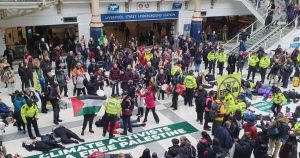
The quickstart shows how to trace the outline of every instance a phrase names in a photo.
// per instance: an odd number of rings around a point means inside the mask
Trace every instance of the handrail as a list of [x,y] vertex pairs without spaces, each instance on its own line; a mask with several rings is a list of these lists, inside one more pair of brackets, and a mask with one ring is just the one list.
[[[300,15],[298,16],[290,22],[283,27],[279,29],[281,30],[278,32],[275,31],[279,31],[277,30],[273,31],[269,34],[263,38],[258,42],[248,49],[246,50],[249,52],[253,50],[257,49],[257,45],[261,43],[268,38],[268,37],[278,35],[276,34],[281,33],[279,34],[280,36],[280,41],[282,40],[282,36],[283,30],[290,26],[290,23],[291,25],[294,21],[295,23],[294,29],[296,29],[298,25],[297,22],[298,24],[298,19],[300,16]],[[265,47],[265,49],[267,45],[267,41],[264,42]],[[275,32],[277,33],[273,34],[271,33]]]
[[[250,32],[250,36],[254,35],[259,31],[264,28],[264,25],[258,20],[255,21],[245,28],[242,28],[246,30],[246,31],[250,28],[251,28]],[[241,32],[239,32],[239,33],[229,40],[224,44],[224,47],[227,47],[225,46],[231,43],[235,40],[236,40],[236,45],[238,45],[239,41],[239,37]],[[264,18],[268,17],[267,16],[270,12],[269,10],[263,17]],[[258,27],[256,27],[258,28],[254,30],[254,26],[258,24],[262,24]],[[281,14],[280,17],[282,16]]]
[[[282,14],[279,16],[274,20],[272,20],[274,21],[266,26],[264,24],[263,27],[259,29],[256,30],[252,35],[250,34],[252,37],[257,34],[263,31],[268,27],[269,27],[276,21],[280,19],[283,15]],[[235,46],[231,48],[229,52],[231,52],[238,47],[238,41]],[[240,35],[240,34],[241,33],[237,34]]]

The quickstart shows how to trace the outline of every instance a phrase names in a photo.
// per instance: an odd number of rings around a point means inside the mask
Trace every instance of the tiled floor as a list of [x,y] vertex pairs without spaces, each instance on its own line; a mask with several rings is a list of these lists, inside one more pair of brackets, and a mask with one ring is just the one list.
[[[175,123],[185,121],[189,122],[192,125],[199,130],[198,132],[185,135],[189,138],[193,145],[196,145],[198,140],[200,139],[200,133],[204,127],[198,122],[196,122],[196,116],[195,107],[189,107],[183,105],[182,97],[179,97],[179,107],[177,111],[174,111],[169,107],[171,102],[171,96],[164,99],[166,100],[157,100],[157,113],[160,119],[160,123],[156,124],[150,111],[148,118],[148,121],[145,127],[134,128],[134,132],[137,132],[158,127]],[[29,141],[28,135],[26,133],[25,135],[18,133],[16,127],[10,126],[6,128],[6,133],[0,133],[0,139],[4,141],[4,145],[6,146],[8,153],[18,153],[25,156],[35,155],[41,153],[36,151],[30,152],[26,151],[25,149],[21,147],[21,142],[25,141]],[[149,148],[153,152],[158,152],[159,157],[163,157],[165,150],[167,150],[169,146],[171,146],[171,138],[143,145],[138,146],[125,150],[113,152],[114,153],[124,152],[132,154],[134,158],[141,156],[142,152],[145,148]],[[73,117],[73,113],[71,108],[61,110],[60,116],[63,121],[62,125],[63,125],[80,135],[83,117]],[[52,123],[53,114],[51,111],[47,114],[40,114],[40,117],[38,121],[39,128],[41,133],[44,134],[51,132],[52,128],[56,126]],[[106,139],[102,137],[102,128],[98,128],[94,126],[95,133],[93,135],[86,131],[84,138],[87,142]],[[1,83],[0,86],[0,95],[3,101],[10,106],[12,106],[11,102],[3,83]],[[16,89],[21,89],[19,76],[16,74],[15,78],[17,79]],[[73,87],[72,83],[69,81],[68,85],[69,91],[68,95],[71,96]],[[108,87],[105,87],[105,92],[107,96],[110,96],[112,90]],[[99,117],[103,115],[103,108],[97,116]],[[263,98],[259,97],[252,102],[260,101]],[[290,104],[292,111],[294,110],[295,106],[294,104]],[[256,76],[256,80],[259,80],[260,76],[258,73]],[[259,113],[267,114],[260,111],[256,110],[258,114]],[[290,84],[288,89],[293,89]],[[67,101],[68,101],[68,98],[62,98]],[[299,88],[295,89],[300,92]],[[243,79],[247,76],[243,75]],[[243,73],[246,74],[246,69]],[[16,66],[15,71],[18,70]],[[72,146],[71,144],[66,147]],[[241,131],[241,136],[243,133]]]

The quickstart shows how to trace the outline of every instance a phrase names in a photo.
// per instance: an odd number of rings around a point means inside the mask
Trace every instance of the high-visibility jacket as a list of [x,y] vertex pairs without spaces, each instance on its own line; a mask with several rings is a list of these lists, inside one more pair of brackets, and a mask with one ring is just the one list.
[[236,111],[233,111],[236,109],[235,102],[235,100],[233,96],[231,95],[233,94],[227,94],[225,97],[224,102],[226,113],[227,114],[229,114]]
[[120,103],[116,98],[112,98],[108,100],[105,105],[105,112],[108,114],[112,115],[116,115],[120,112],[122,108]]
[[27,124],[27,119],[25,118],[34,118],[38,119],[39,114],[39,110],[36,104],[35,103],[31,103],[34,105],[30,106],[28,104],[24,104],[21,109],[21,116],[24,123]]
[[216,53],[214,52],[209,52],[207,57],[208,61],[212,61],[216,60]]
[[196,80],[194,76],[190,75],[189,75],[185,77],[183,84],[184,84],[186,88],[196,88],[197,86]]
[[249,66],[255,67],[259,61],[259,58],[255,55],[251,55],[249,58]]
[[277,93],[273,94],[273,103],[283,105],[285,103],[286,103],[287,100],[283,93]]
[[153,56],[154,55],[150,52],[148,53],[146,53],[145,56],[145,60],[148,61],[152,60]]
[[300,62],[300,52],[297,56],[297,61]]
[[235,111],[239,109],[239,111],[240,109],[243,114],[246,110],[246,103],[243,101],[236,101],[237,109],[235,109]]
[[265,56],[261,58],[259,63],[259,67],[263,68],[264,69],[268,68],[270,65],[271,61],[269,57]]
[[298,133],[300,132],[300,122],[298,121],[297,121],[294,126],[294,130]]
[[226,62],[227,58],[227,54],[225,52],[222,52],[218,53],[218,54],[217,58],[218,62]]
[[182,76],[182,71],[181,67],[180,67],[176,65],[171,69],[171,75],[174,76],[177,71],[179,71],[181,76]]

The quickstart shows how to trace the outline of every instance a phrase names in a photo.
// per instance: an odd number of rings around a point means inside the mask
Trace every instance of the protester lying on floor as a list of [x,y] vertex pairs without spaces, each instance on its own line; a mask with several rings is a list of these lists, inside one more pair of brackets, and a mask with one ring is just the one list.
[[[76,134],[70,130],[68,129],[63,126],[53,127],[53,132],[56,136],[61,138],[61,142],[64,144],[69,144],[74,143],[79,144],[79,142],[77,141],[83,142],[86,140],[82,139]],[[71,138],[75,139],[77,140],[72,140]]]
[[50,150],[58,148],[62,149],[66,148],[65,147],[59,144],[55,141],[53,140],[44,140],[42,141],[25,142],[22,143],[22,148],[23,146],[26,150],[31,151],[35,150],[43,152],[43,154],[48,153]]

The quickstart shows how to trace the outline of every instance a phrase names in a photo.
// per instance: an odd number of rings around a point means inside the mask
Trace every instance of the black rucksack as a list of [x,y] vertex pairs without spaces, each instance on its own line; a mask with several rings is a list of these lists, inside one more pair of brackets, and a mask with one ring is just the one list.
[[52,87],[54,86],[50,86],[48,87],[49,95],[49,100],[53,100],[57,99],[57,93],[56,88]]

